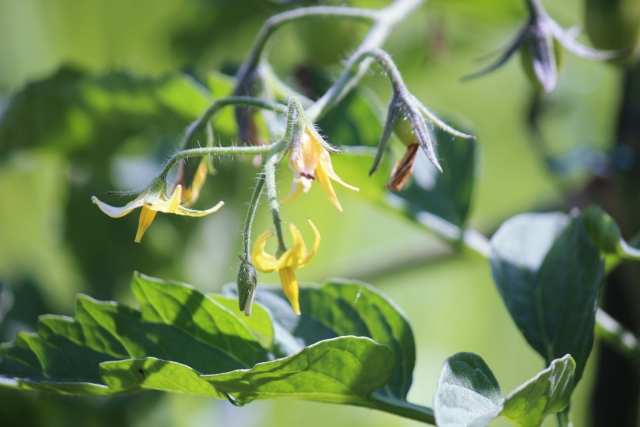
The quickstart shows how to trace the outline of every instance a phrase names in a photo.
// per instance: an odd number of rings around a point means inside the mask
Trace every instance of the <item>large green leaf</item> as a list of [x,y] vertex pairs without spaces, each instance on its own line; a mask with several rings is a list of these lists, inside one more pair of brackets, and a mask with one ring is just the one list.
[[597,248],[593,244],[586,230],[581,216],[577,214],[548,213],[544,214],[523,214],[506,221],[495,234],[492,240],[491,266],[494,279],[509,311],[516,324],[531,346],[543,356],[548,363],[569,353],[576,362],[575,382],[580,379],[593,345],[595,317],[600,288],[604,273],[604,263]]
[[240,405],[248,403],[256,399],[291,397],[327,402],[367,405],[369,397],[373,391],[384,386],[391,376],[395,362],[393,353],[388,347],[375,343],[372,339],[361,337],[341,337],[319,342],[285,358],[260,364],[249,370],[236,371],[223,374],[205,376],[201,377],[214,385],[217,389],[232,395]]
[[82,149],[97,141],[103,141],[104,135],[112,136],[109,146],[97,151],[102,152],[108,148],[112,149],[127,137],[143,132],[154,132],[178,136],[186,126],[203,112],[211,101],[211,93],[188,76],[178,74],[155,79],[141,79],[125,73],[114,73],[99,77],[93,77],[75,69],[63,68],[50,77],[29,84],[11,97],[9,104],[0,121],[0,152],[37,146],[45,146],[69,153]]
[[[155,390],[228,399],[239,406],[257,399],[284,397],[348,404],[412,414],[427,420],[433,420],[430,409],[410,404],[403,400],[410,386],[415,354],[411,330],[402,313],[385,297],[366,284],[335,281],[313,289],[303,290],[302,308],[308,315],[287,320],[288,313],[277,307],[278,300],[290,311],[282,295],[264,290],[263,299],[273,298],[268,309],[256,302],[253,321],[237,311],[237,301],[220,295],[207,296],[187,285],[159,280],[135,274],[130,287],[140,306],[139,310],[111,302],[101,302],[80,294],[77,300],[75,317],[41,315],[37,334],[19,333],[14,343],[0,345],[0,386],[78,395],[94,394],[103,395],[148,390]],[[292,349],[285,357],[277,358],[269,350]],[[319,333],[309,335],[316,326]],[[290,322],[299,321],[297,328]],[[292,341],[285,345],[283,339]]]
[[[388,347],[394,352],[396,361],[391,378],[377,394],[390,398],[404,400],[411,386],[413,369],[415,364],[415,345],[411,328],[402,311],[386,296],[371,286],[363,282],[332,280],[316,288],[308,287],[300,288],[300,298],[301,316],[295,315],[281,289],[277,288],[260,286],[256,294],[256,301],[268,308],[273,316],[275,332],[275,343],[278,351],[282,354],[290,354],[319,341],[347,335],[370,337],[375,341]],[[229,286],[225,289],[232,294],[235,290],[235,286]]]
[[489,368],[481,357],[472,353],[457,353],[446,360],[443,366],[434,398],[434,406],[436,422],[439,427],[483,427],[499,415],[503,408],[504,398],[497,381]]
[[500,415],[508,419],[519,427],[537,427],[541,426],[546,416],[561,411],[568,406],[574,387],[573,377],[575,369],[575,363],[569,354],[562,358],[554,360],[549,367],[511,392],[507,398],[502,411]]

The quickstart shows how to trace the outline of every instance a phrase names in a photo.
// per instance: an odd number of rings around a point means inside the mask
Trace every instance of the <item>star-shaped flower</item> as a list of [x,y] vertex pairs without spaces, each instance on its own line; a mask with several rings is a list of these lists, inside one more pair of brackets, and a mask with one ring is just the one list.
[[182,185],[177,185],[170,197],[166,195],[167,189],[167,183],[163,180],[157,180],[139,194],[137,198],[124,206],[120,207],[111,206],[101,201],[95,196],[92,197],[92,202],[96,204],[106,214],[114,218],[119,218],[128,214],[138,208],[142,208],[137,233],[134,241],[139,243],[143,235],[154,219],[157,212],[170,213],[187,216],[196,217],[201,217],[215,212],[225,204],[222,201],[212,208],[204,211],[193,210],[180,205],[182,198]]
[[281,203],[287,203],[296,199],[302,191],[308,192],[311,187],[313,180],[317,180],[328,198],[339,211],[343,211],[331,183],[329,178],[348,188],[355,191],[359,191],[359,189],[348,184],[341,180],[333,170],[329,153],[325,147],[326,144],[317,132],[306,129],[302,134],[299,144],[292,146],[288,164],[294,175],[293,186],[291,192]]
[[314,245],[310,253],[307,253],[307,249],[299,231],[293,224],[289,225],[293,241],[293,246],[277,258],[272,255],[265,252],[264,248],[268,239],[273,236],[273,232],[268,230],[261,234],[256,240],[252,254],[252,263],[256,270],[266,273],[275,271],[279,272],[282,288],[296,314],[300,315],[298,282],[295,276],[294,269],[298,269],[307,265],[314,257],[318,249],[321,238],[317,229],[310,219],[308,221],[315,235]]

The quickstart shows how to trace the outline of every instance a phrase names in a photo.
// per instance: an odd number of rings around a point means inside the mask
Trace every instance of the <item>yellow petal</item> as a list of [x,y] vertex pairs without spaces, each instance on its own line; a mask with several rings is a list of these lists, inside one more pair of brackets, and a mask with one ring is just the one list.
[[137,233],[135,238],[135,242],[139,243],[142,237],[155,218],[157,211],[149,209],[143,206],[140,215],[138,228]]
[[321,186],[324,192],[327,197],[336,208],[342,213],[343,210],[339,202],[327,175],[322,167],[318,167],[316,170],[316,175],[318,182]]
[[301,234],[294,224],[289,224],[293,242],[292,247],[279,257],[277,261],[278,265],[278,269],[289,267],[297,268],[298,264],[307,257],[307,250],[303,240]]
[[294,178],[293,183],[292,189],[288,196],[283,200],[279,203],[284,204],[289,203],[297,199],[303,188],[301,184],[300,186],[299,179]]
[[143,194],[139,196],[139,197],[122,207],[114,207],[107,204],[99,200],[97,197],[93,196],[91,200],[95,204],[106,214],[114,218],[119,218],[128,214],[133,210],[143,205],[144,192]]
[[318,164],[318,168],[322,168],[328,177],[334,180],[345,187],[354,191],[359,191],[359,188],[350,185],[346,183],[334,172],[330,158],[329,153],[325,151]]
[[284,293],[287,297],[296,315],[301,315],[299,304],[299,289],[297,280],[295,276],[294,269],[291,267],[286,267],[279,270],[280,279],[281,283]]
[[182,185],[177,185],[171,197],[167,200],[157,203],[158,202],[145,202],[144,206],[151,210],[167,213],[174,213],[178,208],[180,204],[182,192]]
[[186,208],[182,206],[178,206],[173,213],[179,215],[194,217],[202,217],[208,215],[217,211],[225,204],[221,200],[218,204],[211,208],[206,210],[194,210]]
[[264,249],[266,245],[266,241],[273,236],[272,230],[268,230],[259,235],[257,239],[256,239],[252,253],[252,265],[258,270],[265,273],[269,273],[275,271],[277,268],[277,261],[275,257],[265,252]]
[[186,207],[192,206],[197,200],[199,196],[201,188],[202,188],[206,180],[208,170],[207,165],[207,160],[206,158],[201,161],[195,174],[192,181],[191,185],[186,186],[182,194],[181,201],[182,205]]
[[319,231],[310,219],[307,219],[314,233],[315,237],[313,247],[310,253],[300,261],[296,268],[302,268],[308,264],[312,260],[316,254],[320,244],[321,238]]

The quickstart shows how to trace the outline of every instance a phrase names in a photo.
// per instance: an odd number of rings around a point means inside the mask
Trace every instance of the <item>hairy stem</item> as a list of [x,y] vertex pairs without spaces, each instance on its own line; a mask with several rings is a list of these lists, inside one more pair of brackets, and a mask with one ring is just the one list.
[[216,156],[254,155],[265,154],[269,152],[278,144],[276,143],[268,145],[260,146],[229,146],[207,147],[197,148],[180,151],[173,155],[165,165],[159,176],[160,179],[165,179],[173,167],[179,162],[191,157]]
[[250,263],[251,261],[251,232],[260,197],[265,183],[265,177],[264,173],[258,174],[255,188],[249,203],[243,231],[243,256],[244,260]]
[[395,27],[412,13],[425,0],[398,0],[379,12],[379,17],[376,21],[358,49],[347,62],[343,73],[330,89],[307,111],[307,115],[311,121],[315,122],[325,114],[347,94],[358,83],[368,70],[373,59],[369,58],[362,60],[359,53],[381,47]]
[[[273,16],[267,20],[261,29],[257,37],[247,61],[243,64],[238,73],[237,78],[238,85],[242,85],[245,81],[251,72],[259,63],[267,42],[271,35],[281,27],[286,24],[295,21],[314,18],[333,18],[331,17],[348,18],[369,22],[375,22],[381,14],[378,11],[367,9],[343,7],[323,6],[315,6],[288,11]],[[233,93],[237,93],[238,89]]]
[[287,250],[282,229],[282,221],[279,214],[279,204],[277,194],[277,189],[275,176],[276,172],[276,168],[280,155],[279,150],[274,150],[269,153],[264,169],[265,180],[267,196],[277,239],[278,243],[278,247],[276,253],[276,258],[278,258]]
[[240,105],[269,110],[282,114],[287,110],[284,105],[251,97],[241,96],[232,96],[214,101],[196,121],[189,126],[184,137],[179,146],[180,150],[184,150],[201,129],[204,127],[219,110],[227,106],[233,105],[235,106]]

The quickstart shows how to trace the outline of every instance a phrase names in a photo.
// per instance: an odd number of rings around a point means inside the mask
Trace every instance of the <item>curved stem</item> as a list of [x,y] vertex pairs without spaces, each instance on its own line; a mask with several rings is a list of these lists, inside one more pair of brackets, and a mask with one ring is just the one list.
[[269,110],[281,114],[286,112],[286,108],[284,105],[251,97],[241,96],[232,96],[214,101],[196,121],[189,126],[184,137],[179,146],[180,151],[185,149],[196,134],[204,127],[219,110],[227,106],[234,105],[240,105]]
[[[268,200],[277,239],[278,243],[278,247],[276,253],[276,258],[278,258],[287,250],[282,229],[282,221],[279,214],[279,204],[277,194],[277,189],[275,176],[277,163],[280,156],[279,151],[274,149],[269,155],[264,167],[265,181]],[[283,142],[287,142],[284,139]]]
[[160,179],[165,179],[171,170],[178,162],[191,157],[199,157],[216,155],[221,156],[248,155],[255,155],[268,153],[272,149],[277,146],[278,143],[261,146],[232,146],[228,147],[224,146],[212,147],[207,147],[197,148],[180,151],[175,154],[168,160],[159,176]]
[[379,396],[375,394],[368,399],[371,405],[366,404],[361,406],[368,407],[418,421],[429,424],[436,425],[434,411],[430,408],[417,405],[404,401],[393,399],[388,399],[382,396]]
[[265,177],[264,173],[258,174],[256,185],[249,203],[243,231],[243,254],[244,260],[250,263],[251,261],[251,232],[260,197],[265,183]]
[[366,51],[381,47],[395,27],[412,13],[424,0],[399,0],[379,12],[380,17],[375,23],[356,52],[348,61],[342,74],[334,84],[313,106],[308,109],[307,114],[311,121],[315,122],[325,114],[349,92],[358,83],[368,70],[373,59],[369,58],[362,60],[360,52]]
[[267,20],[261,29],[257,37],[247,61],[242,65],[237,75],[237,86],[234,93],[238,95],[240,86],[244,84],[248,76],[251,72],[258,64],[268,40],[274,32],[284,25],[291,22],[304,19],[315,18],[325,18],[334,17],[349,18],[369,22],[375,22],[380,15],[380,12],[368,9],[342,7],[324,6],[311,7],[293,10],[281,13],[273,16]]

